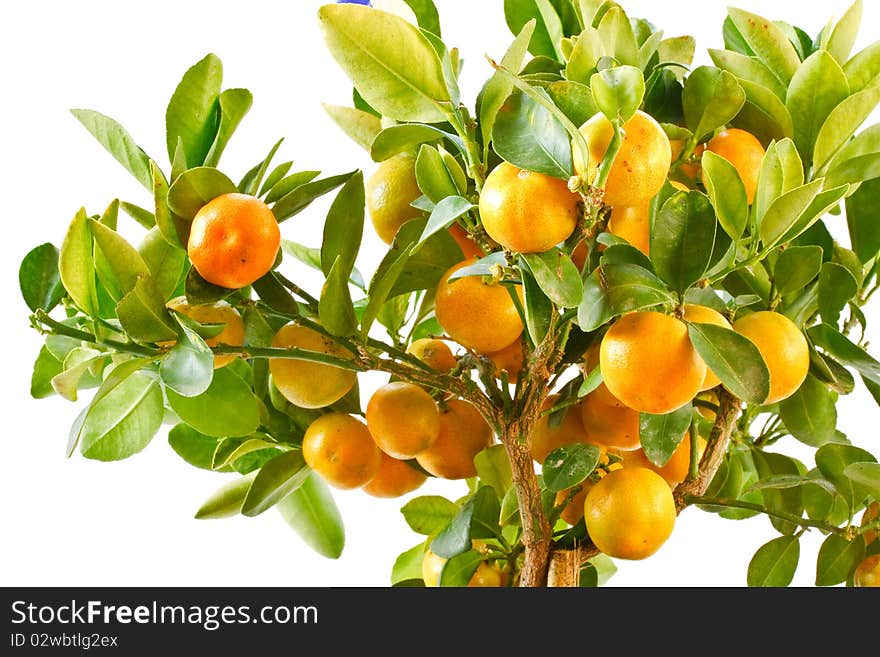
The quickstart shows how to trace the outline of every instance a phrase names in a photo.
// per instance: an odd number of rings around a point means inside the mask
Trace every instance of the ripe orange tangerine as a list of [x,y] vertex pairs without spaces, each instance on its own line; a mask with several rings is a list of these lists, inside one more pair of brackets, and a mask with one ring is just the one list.
[[620,404],[615,406],[603,403],[601,395],[596,395],[595,391],[582,398],[580,405],[582,424],[589,442],[600,447],[612,448],[618,450],[634,450],[640,448],[639,412]]
[[421,338],[414,341],[407,347],[406,351],[420,360],[438,372],[447,373],[457,366],[457,360],[448,344],[442,340],[431,338]]
[[363,422],[349,414],[333,412],[320,416],[309,425],[303,437],[302,448],[303,457],[307,464],[331,485],[343,489],[352,489],[362,486],[371,480],[378,472],[381,464],[381,453]]
[[[541,415],[528,438],[528,444],[533,460],[539,463],[543,463],[549,453],[556,448],[576,443],[586,443],[590,442],[582,424],[579,404],[575,404],[562,411],[564,414],[560,423],[556,426],[551,425],[550,415]],[[548,396],[543,405],[543,411],[551,408],[559,401],[559,395],[554,393]]]
[[364,492],[372,496],[382,498],[396,498],[420,488],[428,478],[425,474],[403,460],[393,458],[380,450],[381,460],[377,473],[363,487]]
[[728,160],[735,168],[745,186],[748,203],[752,203],[757,189],[758,177],[765,152],[763,145],[754,135],[744,130],[736,128],[729,128],[720,132],[711,139],[706,146],[706,150],[710,151]]
[[489,425],[472,404],[461,399],[453,399],[446,402],[446,408],[440,411],[440,427],[437,437],[431,445],[416,455],[416,461],[427,471],[437,477],[453,480],[477,476],[474,457],[493,442],[493,433]]
[[608,221],[608,232],[622,238],[646,255],[650,256],[650,233],[649,204],[634,206],[614,206]]
[[[209,304],[190,305],[185,296],[179,296],[167,302],[167,307],[189,317],[202,324],[224,324],[223,330],[217,335],[204,340],[208,347],[214,347],[219,345],[234,346],[243,345],[245,333],[243,321],[238,311],[227,302],[222,300]],[[228,364],[236,358],[236,354],[214,354],[214,369],[220,368]],[[161,346],[172,345],[174,341],[157,343]]]
[[381,450],[397,459],[408,459],[413,458],[433,444],[439,435],[440,427],[440,418],[438,409],[434,400],[423,388],[411,383],[399,381],[393,381],[378,388],[371,396],[367,405],[365,414],[367,425],[374,439]]

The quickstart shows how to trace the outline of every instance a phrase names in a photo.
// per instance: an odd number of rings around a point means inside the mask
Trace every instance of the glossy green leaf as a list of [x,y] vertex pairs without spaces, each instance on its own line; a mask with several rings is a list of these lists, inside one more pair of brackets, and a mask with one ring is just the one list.
[[122,326],[129,335],[136,340],[147,342],[155,342],[174,339],[176,335],[176,325],[165,305],[165,300],[156,288],[151,278],[142,278],[137,281],[131,291],[121,298],[116,308],[118,318]]
[[427,239],[451,226],[460,217],[477,208],[469,199],[459,196],[449,196],[439,201],[430,214],[423,230],[417,241],[413,246],[413,251],[419,248]]
[[858,293],[858,284],[849,270],[841,265],[833,262],[825,262],[822,267],[819,278],[818,300],[820,314],[822,321],[828,324],[836,324],[841,312],[847,305],[848,301]]
[[420,148],[416,159],[415,172],[418,185],[424,195],[436,204],[446,197],[458,195],[461,191],[446,166],[438,149],[424,143]]
[[301,486],[312,471],[306,464],[300,450],[291,450],[277,455],[262,466],[252,484],[242,505],[241,514],[248,516],[256,516],[270,508]]
[[813,164],[817,171],[821,171],[847,142],[850,138],[869,117],[880,102],[880,85],[875,85],[853,94],[844,100],[832,110],[818,132],[813,154]]
[[150,170],[149,158],[146,154],[136,143],[129,133],[121,125],[111,118],[93,110],[83,109],[72,109],[71,113],[99,142],[106,150],[148,190],[152,190],[152,178]]
[[806,212],[821,190],[823,181],[819,179],[803,185],[781,195],[770,204],[761,220],[759,228],[760,236],[765,248],[769,248],[778,243],[798,221],[802,214]]
[[392,586],[409,580],[421,580],[422,576],[422,563],[424,558],[425,548],[423,542],[400,554],[396,559],[392,568],[390,580]]
[[161,380],[166,387],[185,397],[193,397],[201,394],[207,390],[212,380],[214,371],[214,357],[212,351],[201,337],[185,323],[181,322],[177,340],[175,344],[162,360],[159,370]]
[[719,68],[733,74],[736,78],[743,79],[768,89],[781,99],[785,100],[787,88],[777,76],[761,60],[730,50],[722,50],[709,48],[708,52],[714,64]]
[[165,299],[169,299],[178,288],[187,264],[187,257],[185,252],[169,243],[162,235],[158,228],[153,228],[147,232],[139,248],[140,256],[146,264],[150,275],[159,294]]
[[873,383],[880,384],[880,363],[871,356],[863,349],[849,340],[834,327],[827,324],[818,324],[808,329],[807,333],[812,342],[823,349],[845,366],[854,368],[865,378]]
[[252,167],[242,178],[238,184],[238,188],[241,193],[255,195],[260,186],[267,171],[277,151],[283,142],[283,137],[273,144],[265,158]]
[[219,112],[219,125],[213,142],[204,160],[205,166],[216,166],[232,135],[252,105],[253,99],[251,92],[246,89],[235,88],[222,91],[218,96]]
[[53,355],[47,346],[43,345],[40,350],[33,367],[30,385],[30,394],[35,399],[40,399],[48,397],[56,393],[51,384],[52,379],[57,375],[61,373],[63,369],[62,362]]
[[800,557],[800,545],[798,536],[781,536],[770,541],[759,548],[750,561],[747,574],[747,582],[749,587],[787,587],[793,580]]
[[575,125],[579,127],[598,112],[589,86],[577,82],[566,80],[552,82],[546,89],[547,93],[554,103],[567,117]]
[[273,213],[277,221],[281,222],[297,214],[310,205],[312,201],[335,189],[350,179],[359,170],[355,170],[350,172],[325,178],[308,181],[295,187],[289,192],[277,200],[271,207]]
[[139,281],[150,276],[149,268],[137,250],[114,230],[97,221],[89,219],[89,228],[96,244],[100,250],[122,294],[126,294],[132,291]]
[[630,119],[640,107],[645,94],[645,83],[641,69],[634,66],[618,66],[613,68],[605,69],[593,75],[590,80],[590,86],[596,107],[611,121],[619,121],[623,124]]
[[836,23],[828,38],[826,47],[829,52],[840,64],[844,64],[848,59],[857,38],[863,15],[863,0],[856,0]]
[[787,138],[780,141],[771,143],[768,147],[765,154],[759,171],[757,187],[753,204],[753,214],[759,224],[767,210],[773,202],[782,195],[802,186],[804,182],[804,166],[792,139]]
[[522,298],[525,317],[525,326],[527,333],[533,344],[539,344],[546,336],[549,329],[551,317],[554,311],[551,301],[543,291],[531,271],[525,267],[520,268],[522,283]]
[[187,221],[191,221],[202,207],[210,201],[219,196],[229,193],[234,193],[238,191],[234,183],[224,174],[214,167],[201,166],[189,169],[181,174],[170,187],[167,198],[169,207],[173,213]]
[[601,453],[598,447],[582,443],[578,443],[553,449],[543,461],[542,473],[544,486],[549,490],[557,492],[570,488],[584,481],[595,469],[598,464]]
[[583,296],[583,285],[579,271],[570,258],[559,249],[555,247],[543,253],[527,254],[522,256],[539,286],[546,296],[560,308],[576,308],[580,303]]
[[710,151],[704,151],[702,158],[702,170],[707,192],[722,227],[732,239],[739,239],[742,235],[748,222],[748,200],[745,187],[735,167],[726,159]]
[[877,230],[876,219],[876,209],[880,200],[880,178],[878,178],[861,184],[858,190],[846,200],[846,216],[850,238],[853,249],[864,264],[876,256],[880,250],[880,230]]
[[219,121],[218,113],[223,71],[220,59],[214,53],[209,53],[186,71],[171,98],[166,110],[166,142],[169,159],[174,159],[178,141],[181,141],[188,166],[193,167],[203,164],[217,133]]
[[70,224],[61,246],[59,258],[59,274],[64,288],[76,305],[86,313],[93,316],[97,315],[98,306],[93,254],[93,240],[89,225],[89,220],[84,209],[80,209]]
[[847,465],[842,473],[852,481],[866,490],[875,499],[880,499],[880,464],[873,462],[858,462]]
[[368,103],[383,115],[401,121],[439,122],[446,119],[446,105],[450,98],[439,57],[428,39],[414,26],[396,15],[353,4],[329,4],[321,7],[318,12],[319,23],[330,53],[349,77],[360,94]]
[[877,459],[870,453],[863,449],[849,445],[830,443],[819,448],[815,455],[815,462],[822,475],[829,481],[833,483],[838,492],[846,501],[850,507],[854,508],[863,503],[870,491],[859,481],[849,477],[847,468],[853,463],[876,463]]
[[20,264],[18,274],[20,291],[25,302],[32,312],[40,308],[49,313],[61,300],[65,293],[59,270],[59,259],[60,253],[57,247],[50,243],[45,243],[36,247],[27,253]]
[[[259,191],[257,195],[260,197],[264,197],[275,188],[275,186],[285,178],[292,167],[293,163],[291,160],[280,164],[273,168],[259,187]],[[314,176],[318,176],[317,171]]]
[[557,48],[558,42],[562,35],[562,26],[558,15],[547,0],[504,0],[504,13],[507,25],[513,34],[520,34],[523,29],[530,21],[535,20],[534,30],[528,43],[528,49],[533,55],[544,56],[554,59],[560,59],[561,55]]
[[588,26],[578,35],[571,53],[567,60],[565,71],[565,77],[569,80],[586,85],[590,85],[590,79],[597,70],[597,65],[600,59],[605,56],[605,47],[600,34],[595,28]]
[[746,102],[740,112],[732,123],[735,127],[739,127],[753,133],[763,143],[767,143],[773,140],[780,140],[784,138],[794,138],[794,128],[792,119],[784,103],[771,90],[747,80],[740,79],[739,82],[746,94]]
[[791,246],[780,253],[775,265],[774,274],[774,281],[777,291],[781,295],[787,295],[801,290],[818,276],[822,266],[822,251],[820,247],[814,246]]
[[169,185],[163,173],[155,163],[150,161],[153,180],[153,190],[156,225],[164,238],[171,244],[181,250],[185,250],[188,239],[190,223],[177,216],[170,210],[167,200]]
[[512,483],[512,475],[510,463],[504,445],[496,444],[483,449],[473,458],[477,474],[481,482],[494,488],[497,495],[502,498]]
[[623,65],[632,66],[638,66],[639,62],[638,51],[638,46],[631,23],[623,8],[614,3],[609,8],[602,17],[597,27],[603,42],[606,55],[612,57]]
[[231,517],[239,514],[246,495],[257,473],[254,472],[226,483],[208,498],[196,512],[195,519],[214,519]]
[[779,27],[772,22],[762,17],[740,9],[732,7],[728,9],[728,16],[748,46],[766,66],[778,76],[784,84],[788,84],[800,65],[800,59],[794,47]]
[[525,94],[513,93],[504,103],[497,114],[493,130],[493,144],[496,151],[502,158],[520,168],[567,180],[572,174],[571,142],[567,130],[547,109]]
[[721,69],[709,66],[700,66],[689,75],[682,91],[682,101],[686,125],[699,139],[707,135],[717,128],[730,122],[739,112],[746,100],[746,94],[736,77],[730,73]]
[[184,423],[178,423],[168,431],[168,443],[176,453],[189,464],[202,469],[213,470],[214,456],[220,442],[218,438],[202,434]]
[[431,495],[413,498],[401,508],[401,512],[410,528],[417,533],[429,536],[436,534],[449,524],[459,511],[459,506],[441,496]]
[[780,417],[791,435],[807,445],[818,447],[834,439],[837,423],[836,396],[829,388],[809,374],[805,381],[794,394],[780,402],[779,409]]
[[371,158],[376,162],[382,162],[400,153],[413,152],[422,144],[432,143],[447,139],[463,150],[463,145],[460,138],[435,126],[417,123],[391,125],[377,134],[372,143],[370,149]]
[[860,540],[849,541],[839,534],[830,534],[822,544],[817,557],[815,586],[834,586],[845,582],[859,563],[865,558],[865,546],[864,541]]
[[[758,449],[752,449],[751,454],[759,480],[778,475],[791,475],[802,474],[797,461],[781,453],[763,451]],[[802,492],[800,488],[791,488],[779,489],[765,488],[760,491],[765,505],[768,509],[780,511],[797,516],[801,515],[803,511],[803,503]],[[775,516],[771,516],[770,521],[779,532],[786,535],[793,535],[797,529],[797,525],[788,520],[784,520]]]
[[80,380],[89,372],[106,362],[107,354],[87,347],[76,347],[69,352],[63,361],[60,373],[56,374],[50,381],[51,387],[54,391],[66,400],[74,402],[78,400],[78,390],[80,386]]
[[351,336],[357,328],[357,321],[348,283],[349,275],[341,254],[332,267],[322,290],[318,306],[318,312],[321,323],[332,335],[343,337]]
[[[445,272],[451,267],[461,261],[461,251],[454,239],[447,231],[439,231],[430,237],[417,248],[412,247],[424,232],[427,224],[426,217],[408,221],[399,231],[388,255],[389,259],[394,259],[398,253],[396,244],[408,252],[398,275],[392,279],[388,298],[410,292],[431,289],[437,285]],[[383,280],[383,285],[388,282]]]
[[214,372],[210,387],[202,394],[192,397],[184,397],[167,388],[166,393],[171,407],[180,418],[197,430],[207,435],[219,437],[249,435],[258,428],[260,421],[259,406],[256,398],[247,384],[227,368],[220,368]]
[[482,561],[484,557],[479,551],[471,549],[452,558],[445,562],[440,573],[438,586],[443,587],[466,587]]
[[331,205],[324,223],[321,251],[321,268],[325,276],[329,276],[334,266],[338,266],[346,281],[352,272],[362,239],[365,214],[365,196],[363,174],[358,170],[344,184]]
[[471,538],[485,537],[485,533],[482,529],[482,524],[474,521],[486,518],[487,502],[491,496],[498,511],[494,517],[497,525],[499,509],[497,497],[489,486],[483,486],[469,498],[464,503],[452,519],[435,537],[431,542],[430,549],[439,556],[449,559],[465,552],[471,548]]
[[854,55],[845,63],[844,68],[850,87],[851,93],[856,93],[863,90],[874,83],[880,75],[880,41],[876,41]]
[[343,552],[345,541],[345,534],[342,516],[327,484],[315,473],[311,473],[296,490],[278,502],[276,507],[288,524],[310,548],[322,556],[332,559],[339,558]]
[[653,225],[650,243],[651,260],[658,275],[675,289],[682,292],[704,276],[710,263],[718,226],[714,211],[706,196],[698,192],[679,192],[664,203]]
[[653,463],[658,466],[664,466],[681,443],[690,428],[693,412],[691,404],[687,404],[667,414],[659,415],[639,413],[639,430],[640,440],[645,456]]
[[819,132],[830,114],[849,94],[849,86],[842,68],[826,50],[819,50],[810,56],[798,69],[791,81],[785,103],[794,124],[794,139],[798,149],[805,161],[810,162]]
[[688,330],[690,338],[697,352],[709,368],[733,394],[747,402],[760,405],[767,399],[770,389],[770,375],[766,364],[759,350],[752,341],[727,328],[708,324],[698,324],[688,323]]

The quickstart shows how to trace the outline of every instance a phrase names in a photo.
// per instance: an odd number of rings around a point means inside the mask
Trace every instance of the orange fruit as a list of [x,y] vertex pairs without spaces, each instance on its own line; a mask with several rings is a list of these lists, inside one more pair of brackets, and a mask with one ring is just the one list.
[[473,240],[465,229],[460,224],[453,224],[447,229],[460,248],[465,259],[472,258],[480,258],[485,255],[482,250]]
[[391,244],[399,228],[408,221],[422,216],[422,211],[410,205],[423,194],[417,183],[415,172],[415,157],[410,153],[400,153],[380,163],[374,172],[370,175],[365,184],[366,206],[373,226],[380,239],[387,244]]
[[[500,567],[495,563],[483,561],[478,566],[468,583],[467,587],[498,587],[504,585],[504,576]],[[442,570],[447,560],[434,553],[430,550],[426,550],[422,563],[422,575],[425,586],[430,588],[438,587]]]
[[431,445],[417,454],[415,458],[422,467],[434,476],[446,479],[461,479],[476,476],[474,457],[493,442],[493,433],[489,425],[472,404],[461,399],[453,399],[446,402],[446,408],[440,411],[440,428],[436,439]]
[[[356,372],[328,364],[295,359],[269,358],[269,367],[275,385],[284,397],[297,406],[304,408],[322,408],[334,403],[346,395],[353,387],[357,379]],[[278,330],[272,341],[272,347],[281,348],[297,348],[321,353],[343,359],[351,359],[353,354],[326,336],[310,328],[290,322]]]
[[875,554],[865,558],[856,568],[853,574],[853,583],[855,587],[880,587],[880,554]]
[[[217,335],[211,338],[206,338],[205,342],[210,348],[221,345],[232,346],[239,346],[244,344],[244,327],[242,318],[238,311],[227,302],[222,300],[208,304],[190,305],[185,296],[179,296],[167,302],[166,306],[202,324],[224,324],[223,330]],[[214,359],[214,369],[221,368],[235,359],[236,354],[215,354]],[[164,341],[156,344],[163,346],[173,345],[175,341]]]
[[[728,320],[722,314],[711,308],[706,306],[691,304],[686,304],[684,307],[683,319],[693,323],[703,323],[723,327],[732,330],[732,326]],[[706,375],[703,383],[701,387],[701,391],[705,391],[715,387],[720,384],[720,379],[707,367]]]
[[368,428],[377,444],[386,454],[399,459],[410,459],[432,445],[439,435],[440,427],[440,415],[435,401],[423,388],[407,382],[395,381],[379,387],[371,396],[367,405],[365,415]]
[[809,369],[810,360],[808,343],[803,334],[794,322],[782,314],[771,311],[758,311],[738,318],[733,324],[734,330],[748,338],[756,345],[767,365],[770,376],[770,393],[764,403],[771,404],[784,400],[790,396],[798,389],[805,379]]
[[710,151],[726,159],[733,165],[740,177],[746,189],[747,198],[749,205],[753,202],[757,187],[759,173],[765,153],[765,149],[759,140],[752,134],[744,130],[736,128],[730,128],[720,132],[711,139],[706,146],[706,150]]
[[582,398],[580,405],[582,424],[589,442],[597,446],[611,448],[618,450],[634,450],[640,447],[639,413],[634,410],[623,405],[608,405],[603,402],[601,395],[596,395],[595,391]]
[[[576,525],[584,516],[584,504],[587,493],[594,483],[588,479],[580,484],[581,488],[571,499],[561,512],[559,517],[570,525]],[[563,503],[570,493],[569,489],[557,492],[555,499],[555,505],[559,505]]]
[[[647,113],[639,110],[623,125],[624,137],[621,147],[613,163],[606,183],[604,200],[607,205],[637,206],[645,204],[660,191],[667,178],[672,160],[672,153],[669,140],[659,123]],[[592,183],[599,166],[612,140],[613,126],[603,114],[598,113],[581,126],[580,131],[586,140],[589,148],[589,163],[583,163],[579,149],[575,148],[573,154],[575,173]]]
[[496,368],[496,377],[502,371],[506,371],[509,383],[516,383],[523,366],[523,347],[522,340],[517,339],[508,346],[497,352],[486,354]]
[[[599,364],[599,353],[601,344],[601,340],[591,343],[584,355],[583,367],[584,375],[589,375]],[[603,380],[599,386],[590,393],[593,398],[607,405],[619,407],[624,406],[608,389]]]
[[186,251],[194,268],[208,282],[225,288],[238,289],[249,285],[269,272],[275,262],[280,246],[281,235],[278,224],[271,210],[262,200],[253,196],[237,193],[227,193],[213,199],[199,209],[192,222]]
[[628,313],[620,317],[605,334],[600,345],[600,366],[604,382],[610,392],[624,404],[635,411],[656,414],[666,414],[679,408],[693,399],[700,390],[706,375],[706,366],[690,342],[686,324],[674,317],[657,312],[642,311]]
[[438,372],[447,373],[454,369],[457,364],[457,360],[447,343],[442,340],[430,338],[421,338],[414,341],[407,347],[406,351],[420,360]]
[[[687,180],[691,186],[697,181],[701,174],[701,165],[698,163],[681,163],[675,167],[680,175]],[[673,163],[677,162],[681,155],[685,145],[684,140],[677,139],[670,141]],[[700,144],[695,147],[693,154],[694,158],[699,162],[703,152],[705,151],[705,144]]]
[[[688,474],[690,465],[690,435],[688,432],[665,465],[658,466],[648,459],[643,450],[639,449],[627,452],[620,452],[625,467],[643,467],[653,470],[662,476],[672,488],[684,481]],[[701,457],[707,443],[705,439],[698,437],[698,453]]]
[[583,270],[589,253],[589,249],[585,241],[579,241],[571,254],[571,258],[576,267],[580,270]]
[[302,443],[302,454],[306,463],[328,483],[337,488],[346,489],[358,488],[371,480],[378,473],[381,463],[381,453],[363,422],[353,416],[343,413],[328,413],[317,418],[306,429]]
[[[518,339],[523,330],[523,322],[505,285],[486,282],[482,276],[468,276],[449,281],[449,275],[461,268],[474,263],[472,259],[458,263],[446,271],[437,287],[435,298],[435,311],[436,319],[451,338],[463,346],[481,353],[491,353],[499,351]],[[517,293],[521,295],[521,288],[517,285]]]
[[623,239],[646,255],[650,255],[650,233],[649,204],[634,206],[614,206],[610,215],[607,227],[610,233]]
[[[862,516],[861,527],[865,527],[870,523],[880,517],[880,502],[874,501],[867,506]],[[867,530],[863,535],[866,545],[869,545],[875,541],[880,533],[880,530]]]
[[[533,460],[539,463],[543,463],[549,453],[558,447],[578,443],[590,443],[582,423],[579,403],[565,408],[562,420],[558,426],[551,426],[550,415],[542,415],[535,424],[528,438],[528,444]],[[547,397],[541,409],[546,410],[553,407],[559,400],[559,394],[552,394]]]
[[427,479],[426,475],[403,460],[393,458],[380,450],[381,458],[378,470],[371,480],[363,486],[363,491],[372,496],[382,498],[396,498],[418,489]]
[[676,518],[676,508],[670,487],[660,474],[646,468],[624,468],[609,473],[593,486],[587,494],[584,505],[584,518],[589,536],[598,549],[610,557],[633,560],[643,559],[655,553],[672,534]]
[[543,252],[566,240],[574,230],[578,219],[580,197],[569,190],[566,181],[546,175],[522,169],[503,161],[490,172],[481,191],[479,201],[479,212],[484,227],[489,236],[504,248],[518,253],[536,253]]

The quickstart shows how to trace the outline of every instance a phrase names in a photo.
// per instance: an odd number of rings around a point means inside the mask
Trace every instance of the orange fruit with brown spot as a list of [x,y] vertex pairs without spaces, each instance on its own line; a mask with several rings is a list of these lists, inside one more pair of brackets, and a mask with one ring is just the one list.
[[[718,326],[732,330],[733,328],[731,324],[724,315],[709,307],[701,305],[691,304],[684,304],[683,320],[698,324],[703,323]],[[720,384],[720,379],[707,367],[705,378],[700,391],[706,391]]]
[[477,476],[473,458],[493,442],[493,433],[491,428],[476,408],[470,403],[460,399],[453,399],[446,402],[445,408],[441,408],[439,418],[439,431],[437,437],[431,445],[417,454],[415,458],[421,467],[436,477],[453,480]]
[[645,204],[636,206],[614,206],[607,225],[608,232],[623,239],[646,255],[650,256],[650,231],[649,206]]
[[369,482],[378,473],[381,463],[381,453],[363,422],[348,414],[335,412],[322,415],[313,421],[306,430],[302,442],[302,452],[305,462],[328,483],[336,488],[347,489],[357,488]]
[[489,173],[480,193],[479,204],[480,217],[487,234],[505,249],[521,253],[538,253],[546,251],[567,239],[575,229],[579,213],[580,196],[569,190],[565,180],[519,168],[507,162],[502,162]]
[[363,491],[372,496],[382,498],[395,498],[400,497],[421,487],[428,478],[425,474],[405,461],[390,456],[380,450],[381,460],[378,470],[371,480],[363,486]]
[[596,396],[595,391],[582,398],[580,405],[582,424],[589,442],[598,446],[620,450],[634,450],[640,448],[639,413],[623,405],[608,405],[603,402],[601,396]]
[[[765,150],[762,144],[753,134],[738,128],[728,128],[715,135],[706,145],[706,149],[726,159],[734,166],[745,187],[748,203],[752,204],[757,188],[759,171],[765,154]],[[705,185],[705,173],[703,176]]]
[[411,383],[400,381],[393,381],[378,388],[371,396],[367,405],[365,415],[368,428],[379,448],[387,454],[399,459],[408,459],[413,458],[433,444],[439,435],[440,427],[439,411],[434,400],[423,388]]
[[625,314],[616,320],[603,337],[600,348],[600,366],[604,382],[610,392],[626,406],[636,411],[655,414],[667,414],[690,402],[700,390],[706,375],[706,366],[691,343],[686,325],[676,318],[659,312],[640,311]]
[[[188,302],[185,296],[180,296],[171,300],[166,304],[168,308],[183,314],[201,324],[224,324],[221,332],[215,336],[204,340],[208,347],[225,346],[239,346],[244,344],[244,326],[242,318],[238,311],[226,301],[221,300],[213,303],[192,305]],[[236,354],[214,354],[214,369],[227,365],[236,358]],[[163,346],[171,346],[177,341],[164,341],[156,344]]]
[[[621,147],[612,165],[606,182],[604,200],[607,205],[635,206],[644,205],[660,191],[667,178],[672,160],[672,152],[669,139],[655,118],[639,109],[623,126],[624,136]],[[589,151],[589,161],[585,163],[578,148],[574,148],[573,157],[575,173],[593,183],[597,171],[610,145],[613,135],[612,123],[602,114],[598,113],[581,126],[580,131],[587,143]]]
[[[558,447],[578,443],[590,443],[582,423],[579,404],[575,404],[561,411],[562,415],[561,420],[558,424],[551,422],[551,415],[541,415],[535,424],[528,438],[528,444],[533,460],[539,463],[543,463],[549,453]],[[552,408],[559,400],[559,394],[550,394],[541,408],[545,411]]]
[[456,367],[457,360],[448,344],[442,340],[431,338],[421,338],[414,341],[407,347],[406,351],[420,360],[438,372],[447,373]]
[[[481,353],[493,353],[505,348],[520,336],[523,330],[523,323],[506,285],[485,281],[483,276],[466,276],[449,281],[449,277],[456,271],[474,263],[472,259],[458,263],[445,272],[437,288],[435,298],[435,311],[436,319],[451,338],[463,346]],[[516,285],[516,293],[521,296],[521,287]]]
[[734,330],[748,338],[757,346],[768,368],[770,376],[770,392],[764,403],[771,404],[784,400],[796,392],[806,378],[810,364],[809,347],[806,339],[797,325],[784,315],[771,311],[759,311],[742,316],[733,322]]
[[259,198],[241,193],[227,193],[213,199],[199,209],[192,221],[187,246],[187,252],[193,266],[202,278],[211,283],[225,288],[238,289],[249,285],[269,272],[274,265],[280,246],[281,234],[276,218],[268,206]]
[[[323,408],[338,401],[351,390],[357,379],[355,372],[332,364],[274,357],[269,359],[269,366],[274,384],[284,397],[297,406],[304,408]],[[292,322],[280,328],[272,340],[272,348],[295,348],[316,352],[342,360],[352,360],[353,354],[326,336],[308,327],[298,325]]]
[[407,152],[397,154],[381,162],[365,182],[366,206],[372,223],[377,234],[384,243],[391,244],[399,228],[408,221],[422,216],[422,211],[410,205],[423,194],[417,183],[415,172],[415,156]]
[[657,552],[673,532],[677,514],[672,492],[666,481],[658,473],[646,468],[624,468],[609,473],[589,489],[584,503],[584,518],[589,536],[599,550],[611,557],[632,560],[643,559]]

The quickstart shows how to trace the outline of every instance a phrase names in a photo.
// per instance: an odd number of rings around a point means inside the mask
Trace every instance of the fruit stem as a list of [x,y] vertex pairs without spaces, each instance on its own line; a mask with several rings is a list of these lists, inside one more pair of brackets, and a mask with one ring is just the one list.
[[593,185],[596,188],[604,190],[606,184],[615,160],[622,146],[624,137],[623,131],[619,121],[612,122],[613,130],[613,135],[602,161],[599,166]]

